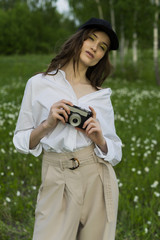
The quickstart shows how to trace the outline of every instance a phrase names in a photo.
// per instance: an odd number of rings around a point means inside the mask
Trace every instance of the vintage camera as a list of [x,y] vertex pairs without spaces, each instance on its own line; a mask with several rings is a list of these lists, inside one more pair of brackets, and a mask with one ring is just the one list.
[[92,117],[92,112],[81,108],[77,106],[73,105],[74,106],[71,106],[67,104],[70,109],[70,114],[68,116],[68,120],[69,121],[65,122],[75,127],[81,128],[82,129],[84,122],[91,117]]

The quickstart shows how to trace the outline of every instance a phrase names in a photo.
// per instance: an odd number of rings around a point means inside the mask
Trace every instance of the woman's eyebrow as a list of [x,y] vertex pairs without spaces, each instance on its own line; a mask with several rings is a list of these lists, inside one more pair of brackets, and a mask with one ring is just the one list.
[[[110,46],[105,42],[101,42],[108,47]],[[94,32],[93,34],[97,39],[98,37]]]

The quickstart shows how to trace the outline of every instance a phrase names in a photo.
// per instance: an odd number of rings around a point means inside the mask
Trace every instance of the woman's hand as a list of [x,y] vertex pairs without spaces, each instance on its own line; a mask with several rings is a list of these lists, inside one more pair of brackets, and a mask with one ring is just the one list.
[[106,142],[103,136],[100,124],[97,120],[96,118],[96,114],[95,110],[91,107],[89,107],[92,112],[93,115],[86,121],[85,122],[83,126],[83,127],[85,130],[79,128],[75,128],[78,130],[84,133],[99,147],[103,152],[107,153],[108,151]]
[[39,143],[41,139],[45,136],[57,126],[58,122],[59,121],[60,121],[65,124],[65,120],[66,122],[68,119],[68,114],[70,114],[70,110],[68,106],[66,104],[73,106],[73,105],[70,101],[64,100],[62,100],[55,103],[51,106],[49,114],[47,119],[43,122],[36,128],[32,130],[30,137],[29,148],[32,149],[36,147]]
[[70,111],[69,107],[65,104],[69,104],[67,105],[73,106],[73,105],[70,101],[66,100],[62,99],[64,100],[59,101],[55,103],[51,106],[48,118],[44,121],[43,125],[44,123],[45,128],[49,129],[47,130],[50,130],[54,129],[57,125],[59,120],[60,121],[61,121],[64,125],[68,119],[68,114],[70,114]]

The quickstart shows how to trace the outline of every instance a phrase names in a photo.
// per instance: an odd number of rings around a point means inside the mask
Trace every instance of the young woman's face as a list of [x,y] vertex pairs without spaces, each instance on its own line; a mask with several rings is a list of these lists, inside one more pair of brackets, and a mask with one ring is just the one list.
[[97,31],[94,32],[88,35],[88,37],[83,43],[80,55],[80,60],[81,64],[83,64],[87,67],[96,65],[103,57],[108,49],[110,44],[110,40],[108,36],[105,32]]

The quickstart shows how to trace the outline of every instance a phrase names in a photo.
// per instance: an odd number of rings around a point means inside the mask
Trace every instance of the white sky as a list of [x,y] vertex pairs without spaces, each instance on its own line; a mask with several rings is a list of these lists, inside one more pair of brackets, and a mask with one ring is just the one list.
[[57,8],[57,10],[61,13],[67,12],[69,9],[68,1],[66,0],[58,0],[56,4]]

